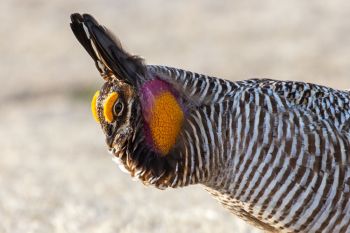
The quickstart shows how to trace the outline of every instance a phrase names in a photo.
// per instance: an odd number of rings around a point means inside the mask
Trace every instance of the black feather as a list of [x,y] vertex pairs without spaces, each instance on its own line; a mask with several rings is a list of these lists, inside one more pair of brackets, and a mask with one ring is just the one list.
[[91,42],[87,36],[84,29],[82,24],[83,20],[82,16],[79,14],[76,13],[71,15],[71,21],[70,25],[73,32],[76,37],[81,44],[86,50],[89,54],[94,60],[94,61],[98,60],[98,59],[92,47]]
[[[123,49],[120,42],[106,28],[98,24],[98,23],[91,15],[85,14],[81,15],[76,13],[71,15],[71,27],[73,32],[79,41],[94,60],[100,62],[110,69],[119,80],[126,82],[132,85],[135,85],[144,78],[145,72],[145,66],[142,59],[139,57],[131,55]],[[99,67],[96,67],[102,72]]]

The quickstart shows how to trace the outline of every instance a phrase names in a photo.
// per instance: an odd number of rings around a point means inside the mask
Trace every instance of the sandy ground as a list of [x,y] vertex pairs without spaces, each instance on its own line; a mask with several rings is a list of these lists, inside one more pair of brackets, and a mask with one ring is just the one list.
[[0,5],[0,140],[0,232],[10,233],[35,232],[219,232],[258,232],[226,211],[199,186],[195,186],[177,190],[158,191],[133,181],[118,169],[107,152],[102,134],[89,113],[89,102],[92,94],[102,83],[91,60],[75,39],[69,28],[69,15],[73,12],[88,12],[94,15],[118,35],[127,49],[146,58],[148,63],[170,65],[234,80],[259,77],[310,81],[338,88],[350,88],[350,2],[345,0],[325,1],[286,1],[270,0],[204,1],[120,0],[85,1],[1,0]]

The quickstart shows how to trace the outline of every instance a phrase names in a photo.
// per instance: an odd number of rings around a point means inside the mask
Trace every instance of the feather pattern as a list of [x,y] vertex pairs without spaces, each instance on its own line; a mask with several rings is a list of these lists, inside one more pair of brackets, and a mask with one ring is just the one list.
[[[350,148],[347,128],[350,116],[349,93],[313,84],[299,82],[266,80],[250,80],[234,83],[172,68],[148,65],[148,69],[174,85],[196,106],[196,110],[190,113],[183,135],[185,151],[190,151],[195,165],[193,171],[188,173],[186,179],[199,181],[228,208],[237,215],[259,227],[268,231],[305,232],[342,232],[349,231],[348,226],[350,222],[349,195],[350,175],[348,159]],[[205,85],[198,84],[194,79],[202,79]],[[219,85],[225,85],[219,89]]]
[[[169,187],[175,188],[195,184],[201,184],[228,209],[239,217],[264,230],[271,232],[350,232],[350,92],[338,90],[310,83],[264,79],[254,79],[234,82],[165,66],[146,65],[137,57],[130,55],[121,48],[120,44],[108,30],[88,15],[73,14],[71,27],[77,38],[95,61],[98,69],[106,81],[93,105],[97,117],[106,136],[106,140],[111,152],[121,167],[144,183],[162,189]],[[153,83],[162,83],[168,93],[172,93],[173,109],[184,110],[184,115],[180,114],[181,118],[180,130],[170,147],[162,155],[150,145],[146,128],[149,121],[146,116],[153,110],[153,100],[157,98],[157,88],[146,88],[151,94],[150,102],[145,97],[143,85],[149,81]],[[125,105],[120,115],[113,115],[111,122],[105,120],[103,114],[104,102],[111,93],[118,93],[119,99]],[[157,133],[162,138],[170,122],[168,118]],[[115,109],[116,102],[112,101],[109,107]]]

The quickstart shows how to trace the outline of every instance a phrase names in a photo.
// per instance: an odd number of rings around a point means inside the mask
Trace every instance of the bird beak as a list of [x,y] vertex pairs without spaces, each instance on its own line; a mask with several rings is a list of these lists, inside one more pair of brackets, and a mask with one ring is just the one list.
[[106,144],[107,144],[109,149],[111,149],[113,147],[114,137],[112,136],[106,136]]

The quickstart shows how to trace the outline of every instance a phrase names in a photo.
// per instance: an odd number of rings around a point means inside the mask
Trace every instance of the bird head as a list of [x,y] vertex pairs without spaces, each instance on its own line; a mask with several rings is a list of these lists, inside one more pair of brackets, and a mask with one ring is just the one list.
[[71,14],[71,27],[76,37],[94,60],[97,68],[105,82],[100,90],[96,92],[92,99],[91,106],[92,113],[96,121],[100,124],[105,135],[108,147],[122,167],[145,183],[152,183],[159,187],[169,186],[175,175],[175,172],[182,160],[176,152],[176,147],[184,120],[185,114],[184,100],[170,84],[148,70],[143,60],[139,57],[131,55],[122,48],[120,42],[104,27],[97,22],[92,16],[85,14]]

